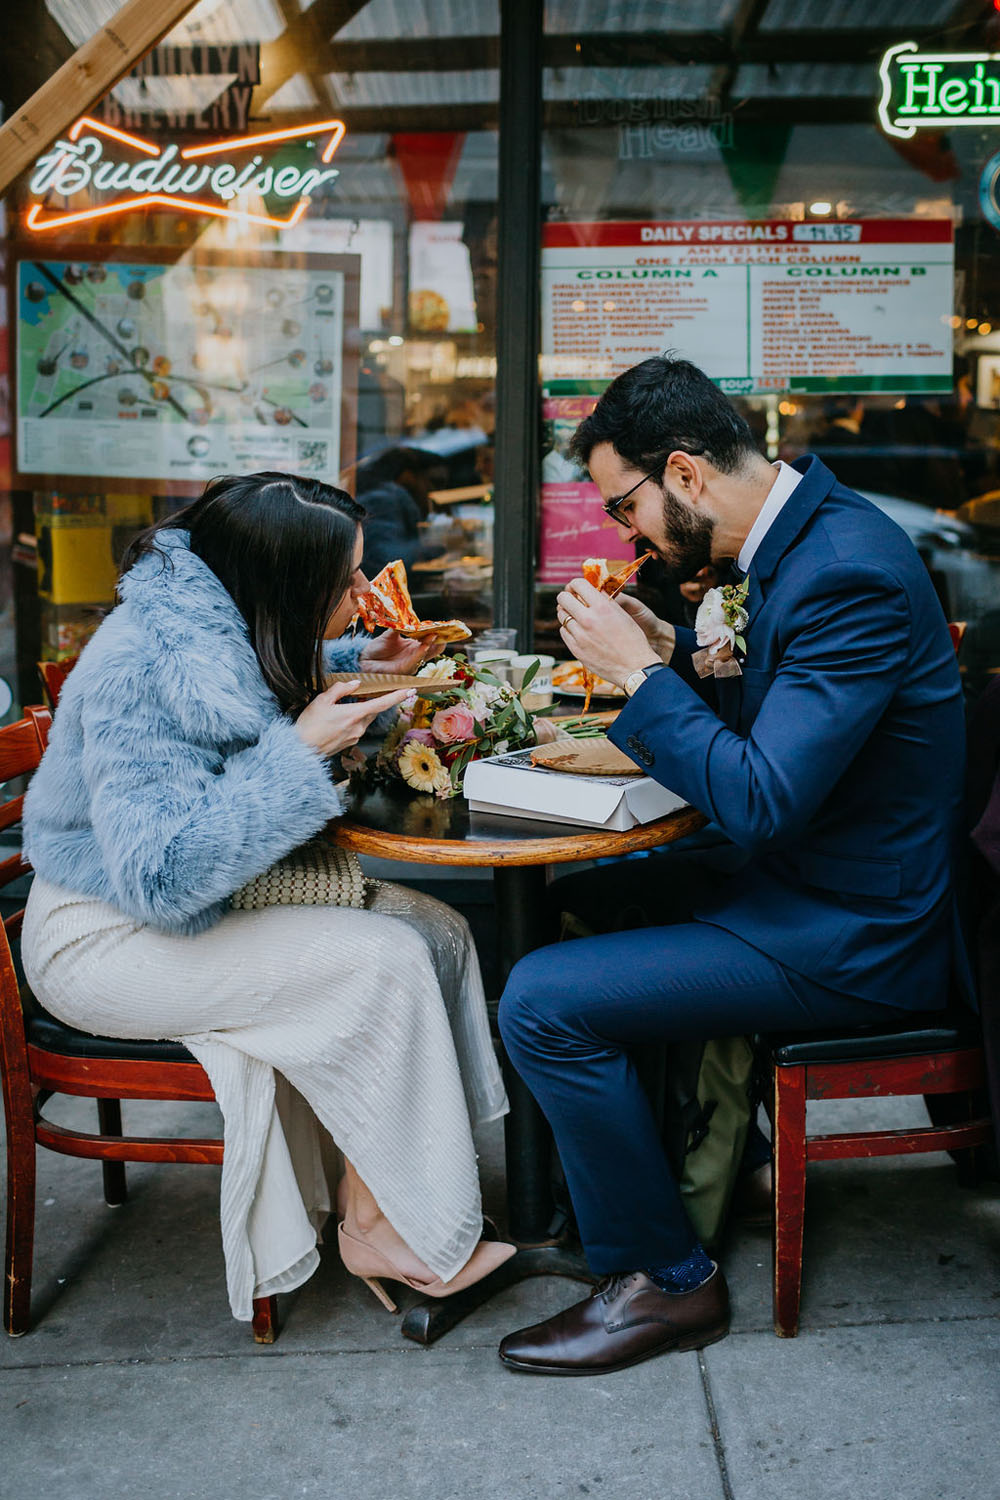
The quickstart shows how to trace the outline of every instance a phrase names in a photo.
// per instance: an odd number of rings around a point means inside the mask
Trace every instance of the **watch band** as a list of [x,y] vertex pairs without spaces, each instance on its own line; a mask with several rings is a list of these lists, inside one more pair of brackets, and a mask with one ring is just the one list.
[[665,668],[665,662],[658,660],[630,673],[624,680],[623,687],[627,697],[631,698],[652,673]]

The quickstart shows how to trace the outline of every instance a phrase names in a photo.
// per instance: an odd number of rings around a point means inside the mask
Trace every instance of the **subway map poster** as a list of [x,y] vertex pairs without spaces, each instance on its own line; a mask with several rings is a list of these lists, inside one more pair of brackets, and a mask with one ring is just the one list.
[[345,271],[273,262],[266,265],[234,263],[54,260],[41,256],[20,261],[17,271],[17,468],[22,475],[66,475],[167,482],[202,481],[224,472],[283,469],[335,482],[341,467]]

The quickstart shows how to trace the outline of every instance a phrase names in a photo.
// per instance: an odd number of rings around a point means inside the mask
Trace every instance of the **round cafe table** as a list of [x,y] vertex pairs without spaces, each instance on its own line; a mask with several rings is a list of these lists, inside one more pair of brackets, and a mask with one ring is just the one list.
[[[707,820],[692,807],[681,808],[660,819],[621,832],[473,812],[462,796],[446,800],[379,790],[350,798],[346,813],[326,830],[336,844],[362,855],[417,864],[492,869],[501,979],[523,955],[557,937],[546,925],[546,869],[551,866],[614,856],[668,845],[700,829]],[[426,1299],[409,1310],[403,1322],[403,1333],[419,1342],[430,1343],[502,1287],[531,1275],[556,1274],[591,1279],[579,1251],[549,1237],[553,1211],[549,1168],[550,1132],[535,1100],[505,1058],[504,1068],[510,1111],[504,1122],[509,1232],[520,1252],[484,1282],[446,1299]]]

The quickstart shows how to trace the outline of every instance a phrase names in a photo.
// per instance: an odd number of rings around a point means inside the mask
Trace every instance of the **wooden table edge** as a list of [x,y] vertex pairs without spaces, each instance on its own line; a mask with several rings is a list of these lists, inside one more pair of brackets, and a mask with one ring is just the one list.
[[[534,834],[523,839],[456,840],[427,838],[384,832],[352,821],[349,815],[332,821],[325,832],[337,845],[360,854],[409,862],[476,867],[543,865],[614,856],[668,845],[704,827],[708,819],[693,807],[684,807],[652,822],[621,831],[580,827],[548,836]],[[662,836],[669,828],[670,838]]]

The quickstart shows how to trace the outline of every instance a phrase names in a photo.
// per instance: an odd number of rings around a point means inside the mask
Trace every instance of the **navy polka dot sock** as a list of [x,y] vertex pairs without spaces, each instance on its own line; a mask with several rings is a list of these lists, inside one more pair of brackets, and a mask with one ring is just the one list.
[[684,1293],[694,1290],[710,1278],[716,1268],[714,1263],[708,1256],[699,1243],[684,1260],[664,1267],[647,1268],[647,1273],[660,1289],[670,1293]]

